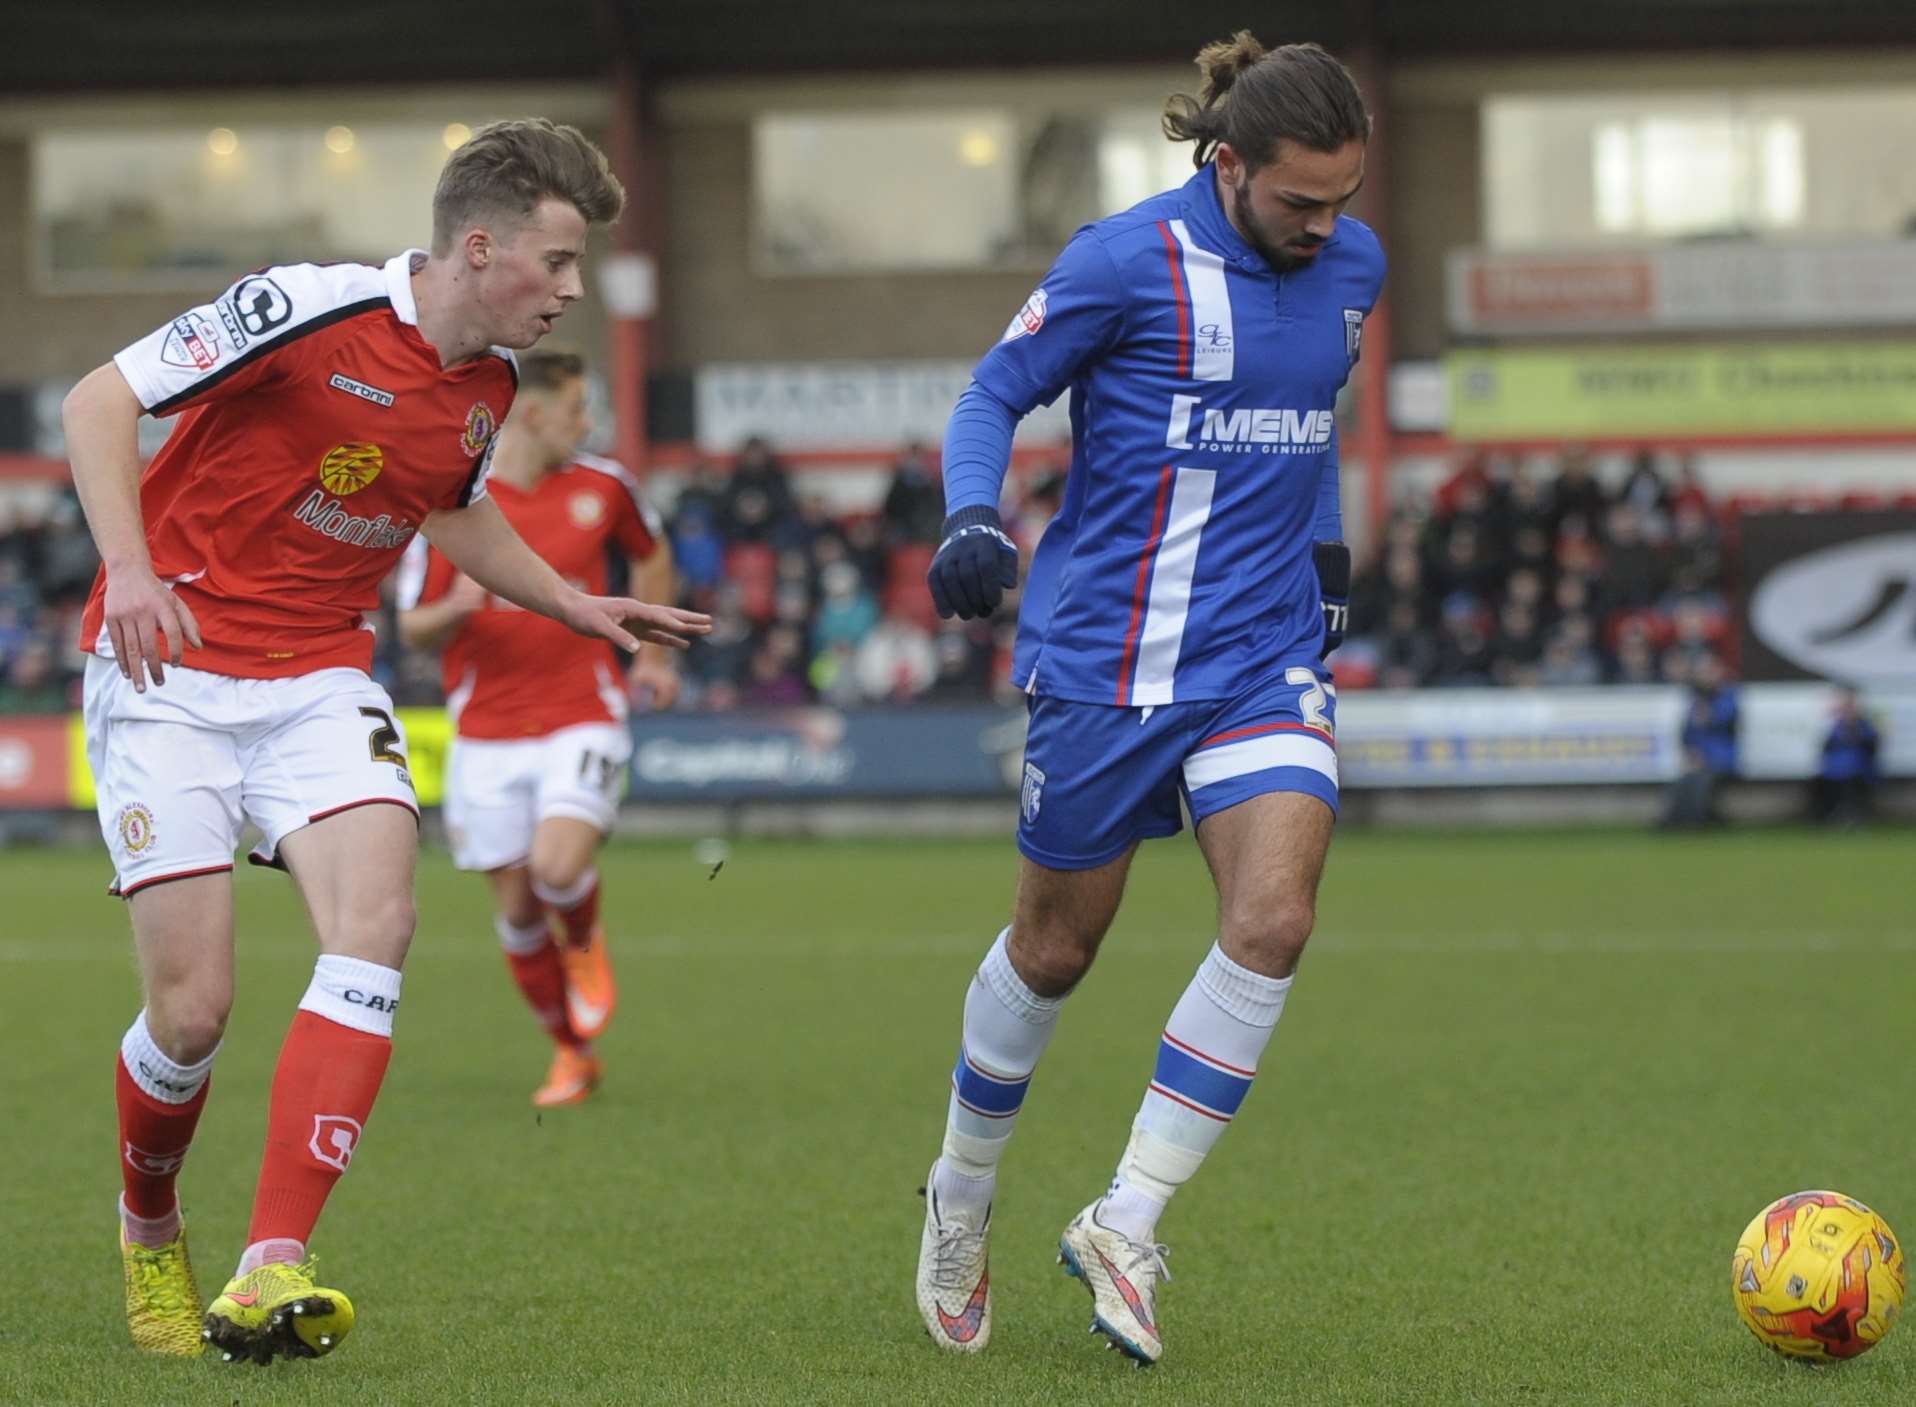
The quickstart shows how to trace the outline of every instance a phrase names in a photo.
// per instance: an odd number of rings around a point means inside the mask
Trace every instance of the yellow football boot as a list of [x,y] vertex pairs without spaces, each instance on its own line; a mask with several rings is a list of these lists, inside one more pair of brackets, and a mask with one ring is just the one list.
[[124,1272],[128,1324],[134,1346],[146,1352],[179,1356],[197,1356],[203,1351],[201,1298],[192,1272],[182,1223],[179,1235],[162,1247],[152,1248],[128,1241],[122,1227],[120,1240]]
[[264,1365],[277,1356],[290,1359],[320,1357],[334,1350],[354,1326],[355,1314],[350,1300],[341,1292],[315,1285],[311,1259],[299,1264],[269,1263],[231,1280],[205,1313],[202,1338],[221,1351],[225,1362],[248,1360]]

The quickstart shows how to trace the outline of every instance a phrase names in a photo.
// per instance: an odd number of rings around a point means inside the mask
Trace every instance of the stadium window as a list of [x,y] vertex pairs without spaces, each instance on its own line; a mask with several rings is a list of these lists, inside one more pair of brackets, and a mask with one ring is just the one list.
[[1177,184],[1190,176],[1189,150],[1163,140],[1154,107],[1035,112],[985,108],[766,113],[754,121],[754,258],[759,271],[769,274],[835,274],[1043,267],[1079,226]]
[[451,130],[441,118],[415,121],[212,122],[166,129],[143,125],[46,128],[31,137],[31,195],[37,281],[46,291],[197,290],[241,271],[291,259],[382,261],[397,250],[429,239],[429,213],[419,195],[436,183]]
[[1485,101],[1481,112],[1484,237],[1493,248],[1567,248],[1612,242],[1769,234],[1841,238],[1900,237],[1916,208],[1916,174],[1898,155],[1916,141],[1916,87],[1846,90],[1785,90],[1706,94],[1678,92],[1496,97]]

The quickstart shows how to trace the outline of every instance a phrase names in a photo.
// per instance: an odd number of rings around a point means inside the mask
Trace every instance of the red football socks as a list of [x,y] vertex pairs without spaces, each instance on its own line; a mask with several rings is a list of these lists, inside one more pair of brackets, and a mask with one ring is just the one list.
[[559,1044],[575,1047],[584,1044],[572,1029],[567,1016],[563,966],[558,949],[548,940],[528,952],[505,950],[505,956],[515,982],[544,1029]]
[[349,958],[321,957],[312,983],[282,1047],[272,1087],[267,1139],[248,1241],[255,1244],[270,1240],[307,1242],[331,1188],[350,1164],[382,1082],[391,1054],[392,1013],[397,1006],[400,974],[396,970]]
[[121,1164],[127,1209],[136,1217],[154,1221],[172,1216],[177,1206],[175,1183],[206,1101],[210,1081],[203,1080],[194,1094],[183,1103],[166,1103],[141,1088],[123,1056],[116,1061],[116,1090],[121,1148]]

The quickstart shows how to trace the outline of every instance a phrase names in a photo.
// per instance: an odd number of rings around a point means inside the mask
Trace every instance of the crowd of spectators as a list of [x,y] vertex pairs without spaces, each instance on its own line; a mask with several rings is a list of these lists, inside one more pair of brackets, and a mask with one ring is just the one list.
[[1428,497],[1400,506],[1389,519],[1376,555],[1352,586],[1353,637],[1334,660],[1341,687],[1554,686],[1693,682],[1706,658],[1722,662],[1731,627],[1719,520],[1690,463],[1666,473],[1652,453],[1640,455],[1616,490],[1602,485],[1586,452],[1573,446],[1545,470],[1515,457],[1487,456],[1469,458]]
[[[821,702],[843,707],[916,701],[966,703],[1016,696],[1009,683],[1016,605],[986,622],[939,621],[923,583],[944,519],[942,484],[924,445],[908,444],[892,467],[882,498],[871,511],[833,514],[822,498],[805,493],[765,441],[749,440],[732,462],[702,460],[689,469],[666,517],[685,606],[712,614],[714,630],[689,650],[682,662],[681,709],[712,711]],[[1018,482],[1008,527],[1028,550],[1056,508],[1057,474]],[[390,665],[400,692],[418,699],[437,685],[431,662],[396,655]]]
[[[1618,484],[1605,486],[1586,453],[1572,446],[1550,465],[1490,454],[1469,458],[1431,492],[1400,502],[1353,587],[1353,634],[1334,661],[1341,687],[1551,686],[1608,683],[1697,683],[1706,661],[1722,665],[1730,633],[1721,519],[1689,464],[1641,455]],[[681,603],[713,614],[716,629],[685,656],[683,708],[713,710],[819,701],[837,706],[1014,699],[1009,677],[1017,595],[989,622],[938,621],[923,582],[945,516],[941,483],[926,447],[909,444],[892,466],[882,495],[868,511],[834,513],[792,476],[764,440],[751,440],[733,460],[695,464],[670,507],[668,525],[682,583]],[[59,711],[78,706],[77,620],[97,562],[72,490],[0,494],[0,711]],[[1062,470],[1014,474],[1005,522],[1027,555],[1060,501]],[[401,703],[437,702],[437,664],[398,649],[388,620],[376,670]]]
[[61,713],[78,708],[81,657],[73,646],[79,635],[79,618],[99,563],[73,491],[34,486],[29,492],[0,495],[0,714]]

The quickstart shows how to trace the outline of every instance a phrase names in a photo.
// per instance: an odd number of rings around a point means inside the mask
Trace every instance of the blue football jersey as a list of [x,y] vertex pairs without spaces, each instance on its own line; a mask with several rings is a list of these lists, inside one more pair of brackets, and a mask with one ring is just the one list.
[[1311,548],[1321,477],[1338,471],[1333,403],[1358,358],[1363,321],[1379,297],[1386,262],[1373,231],[1355,219],[1340,218],[1330,239],[1304,268],[1279,274],[1231,227],[1217,196],[1214,167],[1207,165],[1184,185],[1080,230],[974,374],[975,380],[1022,416],[1069,389],[1073,455],[1061,510],[1042,536],[1026,581],[1014,661],[1014,680],[1032,693],[1137,707],[1231,696],[1283,664],[1315,656],[1322,628]]

